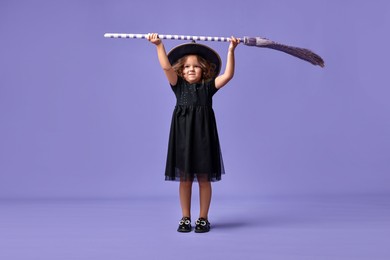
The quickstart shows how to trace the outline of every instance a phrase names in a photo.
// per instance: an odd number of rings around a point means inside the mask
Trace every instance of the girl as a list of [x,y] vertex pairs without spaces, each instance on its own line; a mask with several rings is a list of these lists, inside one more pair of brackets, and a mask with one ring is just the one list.
[[182,215],[177,232],[188,232],[192,231],[191,220],[191,197],[193,181],[197,181],[199,185],[200,209],[199,217],[195,223],[195,232],[200,233],[208,232],[210,228],[208,216],[212,193],[211,182],[220,180],[224,170],[217,129],[214,113],[212,107],[212,96],[233,78],[235,63],[234,52],[236,47],[239,43],[239,39],[232,37],[228,51],[226,68],[223,74],[218,76],[221,66],[221,60],[218,54],[212,49],[204,45],[193,43],[182,44],[176,47],[167,54],[161,39],[160,40],[157,33],[149,34],[147,39],[156,45],[159,62],[176,96],[177,102],[172,117],[165,176],[165,180],[180,181],[179,192]]

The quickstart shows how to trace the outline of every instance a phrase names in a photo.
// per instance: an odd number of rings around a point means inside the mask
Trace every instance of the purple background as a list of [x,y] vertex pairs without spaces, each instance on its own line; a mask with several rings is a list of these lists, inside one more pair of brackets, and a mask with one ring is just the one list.
[[[0,260],[67,260],[190,259],[345,260],[390,260],[388,241],[390,231],[390,109],[388,80],[390,5],[388,1],[273,1],[158,1],[154,0],[110,1],[22,1],[0,0]],[[155,47],[145,40],[106,39],[102,35],[107,32],[182,34],[220,36],[263,36],[282,43],[312,49],[325,59],[326,67],[322,69],[280,52],[241,45],[236,50],[237,69],[234,79],[214,97],[214,104],[227,174],[215,185],[210,217],[213,229],[207,234],[179,234],[176,230],[180,214],[176,183],[166,183],[163,179],[170,121],[175,99],[157,60]],[[224,43],[207,43],[220,53],[224,63],[228,45]],[[197,189],[194,189],[193,218],[198,214]],[[183,41],[164,41],[168,50]]]
[[[241,45],[236,49],[236,77],[213,98],[227,175],[214,187],[219,194],[253,194],[365,192],[388,192],[390,161],[390,110],[388,77],[390,10],[388,1],[376,1],[372,4],[361,1],[265,1],[183,1],[19,1],[1,0],[0,5],[0,123],[0,198],[115,197],[141,196],[176,192],[176,187],[163,181],[169,126],[175,100],[157,60],[155,47],[144,40],[105,39],[102,34],[109,32],[180,34],[220,36],[263,36],[279,42],[312,49],[325,59],[326,67],[322,69],[280,52]],[[207,43],[220,53],[225,63],[227,43]],[[168,50],[182,41],[167,41],[165,43]]]

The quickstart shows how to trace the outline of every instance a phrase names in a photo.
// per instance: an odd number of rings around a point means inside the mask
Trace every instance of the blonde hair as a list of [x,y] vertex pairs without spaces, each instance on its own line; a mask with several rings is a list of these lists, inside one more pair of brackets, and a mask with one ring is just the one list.
[[172,66],[178,76],[183,77],[183,73],[184,65],[187,59],[189,55],[195,55],[196,56],[202,70],[202,80],[207,81],[212,80],[216,75],[215,74],[216,65],[212,63],[211,63],[199,55],[193,54],[182,56],[173,66]]

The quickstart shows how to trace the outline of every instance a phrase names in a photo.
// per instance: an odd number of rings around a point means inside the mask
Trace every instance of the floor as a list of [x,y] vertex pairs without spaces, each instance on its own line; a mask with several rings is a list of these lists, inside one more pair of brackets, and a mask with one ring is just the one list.
[[[225,259],[306,260],[331,260],[335,259],[346,260],[390,260],[390,198],[389,194],[318,194],[314,195],[303,195],[222,197],[214,196],[210,218],[212,229],[208,234],[198,234],[193,232],[184,234],[175,231],[180,217],[177,198],[172,196],[140,197],[115,199],[46,199],[0,200],[0,259],[9,260],[84,260],[91,259],[95,260],[148,259]],[[192,212],[197,213],[197,206],[194,200]]]

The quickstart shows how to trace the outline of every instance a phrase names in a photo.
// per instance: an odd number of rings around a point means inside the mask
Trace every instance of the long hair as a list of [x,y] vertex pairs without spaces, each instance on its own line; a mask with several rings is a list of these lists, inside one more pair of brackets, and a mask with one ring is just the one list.
[[[215,71],[216,65],[212,63],[211,63],[202,57],[194,54],[196,56],[202,70],[202,80],[207,81],[212,80],[215,76],[216,78]],[[172,66],[178,76],[183,77],[183,75],[184,65],[186,61],[188,56],[192,55],[191,53],[190,55],[186,55],[182,57]]]

